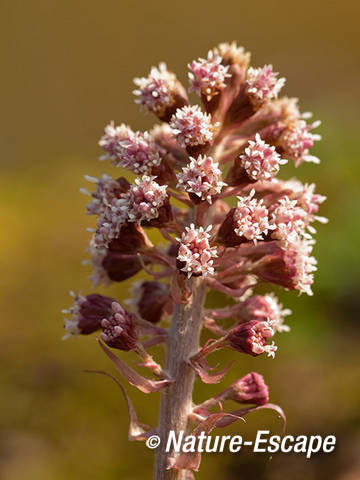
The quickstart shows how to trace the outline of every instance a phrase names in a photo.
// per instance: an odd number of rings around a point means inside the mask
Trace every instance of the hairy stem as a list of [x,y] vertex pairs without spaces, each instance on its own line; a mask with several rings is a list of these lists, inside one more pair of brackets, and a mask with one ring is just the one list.
[[202,277],[190,279],[192,295],[188,304],[176,305],[173,316],[169,337],[166,369],[169,376],[176,381],[163,392],[161,403],[158,433],[162,441],[156,452],[154,476],[155,480],[181,480],[185,478],[185,471],[172,469],[167,470],[168,459],[172,456],[172,452],[166,453],[165,449],[168,436],[170,430],[177,432],[187,429],[188,415],[192,408],[192,396],[195,374],[193,370],[187,365],[186,360],[198,351],[202,321],[202,312],[205,296],[205,283]]

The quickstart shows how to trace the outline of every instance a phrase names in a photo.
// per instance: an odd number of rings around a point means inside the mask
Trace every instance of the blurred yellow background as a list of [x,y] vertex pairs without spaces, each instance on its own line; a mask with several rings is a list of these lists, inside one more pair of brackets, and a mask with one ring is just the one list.
[[[82,373],[83,368],[113,369],[91,337],[60,341],[63,331],[60,310],[71,303],[67,290],[92,292],[86,269],[80,265],[90,235],[85,230],[94,221],[85,215],[86,199],[77,192],[86,185],[83,174],[97,175],[112,169],[96,160],[100,153],[97,142],[107,121],[127,122],[135,129],[150,128],[154,118],[140,114],[131,94],[133,77],[146,75],[151,65],[163,60],[186,83],[187,63],[220,42],[235,40],[251,51],[254,67],[269,63],[287,79],[285,94],[299,97],[302,111],[312,110],[323,123],[318,132],[324,136],[313,152],[322,159],[321,165],[283,168],[283,175],[298,176],[302,181],[317,182],[318,191],[328,196],[321,213],[331,219],[328,226],[320,226],[315,251],[319,264],[313,298],[286,292],[280,296],[286,306],[292,308],[291,333],[278,335],[279,352],[275,360],[236,355],[237,364],[226,377],[226,384],[253,369],[263,373],[271,389],[271,400],[282,405],[288,416],[289,434],[335,434],[339,442],[335,453],[306,459],[301,456],[275,455],[271,460],[266,456],[242,453],[205,455],[197,479],[252,480],[354,480],[360,479],[359,292],[359,175],[359,3],[354,1],[212,1],[152,2],[63,0],[3,1],[2,6],[1,140],[0,211],[3,233],[0,237],[0,296],[2,317],[0,327],[0,479],[9,480],[151,479],[152,453],[142,444],[127,443],[127,412],[119,390],[108,379]],[[230,430],[251,437],[260,426],[278,432],[280,424],[271,411],[250,416],[246,425],[235,424]],[[142,422],[155,425],[159,395],[146,396],[127,387]],[[128,297],[129,281],[106,290],[120,300]],[[195,395],[200,400],[219,391],[222,385],[200,386]],[[218,359],[234,357],[230,351]]]

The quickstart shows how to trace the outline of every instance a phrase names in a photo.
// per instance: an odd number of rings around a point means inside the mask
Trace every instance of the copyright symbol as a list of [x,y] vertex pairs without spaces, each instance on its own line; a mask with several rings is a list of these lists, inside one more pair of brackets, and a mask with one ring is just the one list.
[[146,441],[146,446],[150,449],[155,449],[160,445],[161,441],[160,437],[156,435],[151,435]]

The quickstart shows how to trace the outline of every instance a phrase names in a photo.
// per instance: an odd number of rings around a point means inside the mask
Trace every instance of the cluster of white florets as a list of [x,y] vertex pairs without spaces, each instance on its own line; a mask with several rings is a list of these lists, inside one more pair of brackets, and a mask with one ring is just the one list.
[[251,54],[245,51],[244,47],[238,46],[236,42],[234,41],[230,43],[225,42],[220,44],[212,50],[214,55],[222,58],[223,63],[228,64],[235,64],[240,67],[245,71],[249,65]]
[[285,250],[285,261],[289,269],[294,270],[293,278],[292,280],[296,289],[300,291],[300,293],[305,293],[309,295],[313,294],[311,289],[314,279],[313,272],[317,270],[316,266],[317,262],[315,258],[311,256],[314,240],[301,239],[289,244]]
[[119,236],[121,228],[127,219],[127,214],[126,207],[124,207],[125,199],[121,199],[114,204],[109,206],[98,219],[97,224],[97,228],[95,232],[94,239],[95,243],[98,248],[106,248],[111,242]]
[[249,68],[247,73],[246,90],[252,102],[255,107],[260,107],[265,103],[273,99],[277,98],[279,92],[285,83],[285,78],[277,78],[277,73],[273,72],[272,65],[266,65],[261,68]]
[[152,137],[148,132],[132,131],[130,127],[123,125],[115,127],[112,121],[105,129],[105,134],[98,143],[107,152],[99,159],[104,159],[109,158],[113,165],[122,167],[128,169],[137,174],[150,173],[152,168],[158,166],[161,162],[163,153]]
[[261,138],[259,134],[256,134],[254,142],[250,140],[244,154],[240,156],[242,164],[250,178],[255,181],[264,180],[269,180],[275,176],[276,176],[279,171],[280,165],[286,164],[288,160],[281,159],[280,155],[276,152],[275,147],[267,144]]
[[264,300],[266,303],[268,308],[267,309],[268,319],[275,331],[280,332],[290,332],[290,327],[284,324],[284,320],[286,316],[291,315],[291,310],[286,308],[284,309],[282,304],[281,304],[276,296],[272,293],[264,294]]
[[120,143],[127,138],[131,130],[127,125],[123,124],[119,126],[115,126],[113,121],[106,126],[104,130],[104,135],[100,138],[99,144],[105,151],[104,155],[100,156],[100,160],[110,159],[113,163],[118,161]]
[[161,153],[162,153],[148,132],[134,132],[130,131],[126,139],[120,142],[118,150],[118,156],[115,165],[128,169],[137,174],[150,173],[152,168],[160,165],[162,157]]
[[238,202],[237,207],[234,212],[235,232],[238,236],[243,237],[255,243],[259,240],[263,240],[264,236],[268,234],[268,231],[273,228],[269,222],[269,212],[262,200],[254,199],[255,191],[253,189],[247,197],[238,197]]
[[176,94],[178,82],[174,73],[169,72],[165,63],[160,63],[158,68],[153,66],[148,77],[136,78],[133,81],[138,88],[132,92],[138,97],[134,101],[139,104],[145,109],[158,115],[162,115],[166,109],[172,107],[174,103],[174,95]]
[[231,77],[231,76],[228,72],[229,67],[222,64],[222,56],[214,55],[213,51],[209,51],[208,54],[207,59],[200,58],[188,65],[191,72],[188,73],[190,85],[189,92],[193,91],[199,95],[204,95],[209,102],[215,95],[220,93],[226,86],[226,78]]
[[286,195],[284,198],[280,199],[272,215],[272,224],[275,228],[272,237],[286,243],[293,242],[302,237],[307,238],[311,238],[309,234],[306,233],[306,229],[308,225],[308,217],[306,213],[298,204],[297,200],[290,200]]
[[[300,181],[292,179],[284,183],[284,187],[292,190],[292,198],[296,199],[300,207],[304,209],[307,213],[313,215],[317,213],[321,204],[326,200],[326,196],[315,193],[315,184],[302,184]],[[318,219],[323,217],[314,217]]]
[[321,140],[321,136],[317,134],[312,134],[310,131],[320,125],[320,122],[315,122],[309,125],[302,118],[289,124],[282,134],[279,142],[284,152],[284,155],[294,161],[296,167],[297,166],[304,162],[310,162],[318,164],[320,161],[316,156],[310,155],[309,150],[314,144],[314,141]]
[[196,106],[184,106],[183,108],[177,109],[176,113],[171,117],[170,126],[171,127],[179,145],[183,148],[209,144],[213,139],[217,124],[213,125],[211,119],[211,115],[202,112],[199,106],[195,105]]
[[102,215],[104,212],[114,200],[114,199],[118,198],[120,188],[119,184],[115,179],[110,176],[106,174],[102,174],[99,178],[92,177],[87,175],[84,177],[90,182],[96,184],[96,188],[94,192],[90,193],[85,189],[81,189],[81,192],[91,196],[93,200],[87,204],[87,210],[89,214]]
[[177,187],[182,190],[197,195],[202,200],[206,200],[211,204],[213,195],[218,195],[226,184],[221,179],[221,171],[218,167],[218,162],[215,162],[211,156],[201,155],[195,159],[195,158],[190,157],[190,162],[187,166],[183,168],[181,173],[177,174],[178,183]]
[[121,197],[113,201],[98,219],[98,227],[95,233],[95,242],[98,247],[107,247],[111,241],[115,239],[119,236],[122,226],[127,222],[131,223],[135,222],[139,224],[145,221],[153,220],[159,216],[159,210],[164,204],[168,198],[166,185],[160,185],[153,179],[157,178],[144,175],[143,177],[135,179],[128,192],[124,193]]
[[196,228],[192,223],[189,227],[185,227],[185,231],[182,235],[181,239],[176,239],[180,242],[177,259],[180,263],[184,263],[184,266],[180,269],[187,274],[189,278],[193,275],[201,275],[205,276],[214,274],[213,258],[217,257],[217,251],[216,247],[210,247],[209,239],[212,226],[208,226],[205,230],[203,227]]
[[137,178],[125,198],[124,205],[121,207],[127,209],[127,220],[130,222],[136,222],[140,224],[144,221],[149,221],[158,217],[160,209],[168,199],[167,190],[167,185],[159,185],[154,179],[157,177],[152,177],[145,175],[141,178]]

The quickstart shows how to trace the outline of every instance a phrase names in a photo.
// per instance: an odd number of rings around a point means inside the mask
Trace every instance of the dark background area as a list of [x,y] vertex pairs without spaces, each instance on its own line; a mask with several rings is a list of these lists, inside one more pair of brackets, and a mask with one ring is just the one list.
[[[276,359],[236,357],[236,364],[226,378],[226,384],[251,370],[262,372],[271,388],[271,400],[281,405],[287,413],[289,434],[336,434],[338,443],[335,453],[306,460],[303,456],[230,454],[205,455],[197,479],[252,480],[356,480],[360,478],[359,349],[359,178],[360,172],[358,139],[359,123],[359,3],[354,1],[251,2],[227,1],[168,2],[98,1],[3,1],[1,8],[1,138],[0,211],[3,232],[0,238],[0,289],[1,307],[0,340],[0,478],[4,480],[26,480],[136,479],[151,478],[152,453],[142,444],[127,443],[127,413],[121,393],[107,379],[82,373],[85,368],[113,369],[90,336],[61,342],[62,331],[61,309],[72,303],[67,290],[92,292],[86,269],[80,265],[90,235],[85,230],[94,221],[85,215],[86,199],[77,192],[86,185],[83,174],[96,175],[112,169],[96,160],[100,153],[97,143],[104,125],[111,120],[128,123],[135,129],[149,128],[155,119],[140,114],[131,94],[133,77],[146,75],[151,66],[163,61],[186,83],[187,64],[220,42],[235,40],[252,52],[253,66],[270,63],[288,80],[283,93],[299,97],[302,111],[311,111],[324,122],[319,130],[324,139],[313,150],[322,160],[321,166],[305,165],[295,171],[291,166],[282,169],[282,177],[298,176],[303,182],[316,182],[318,191],[328,196],[321,213],[330,219],[328,226],[320,226],[315,251],[319,264],[312,298],[287,292],[280,294],[283,303],[294,311],[288,322],[292,332],[277,335],[278,353]],[[227,430],[251,438],[258,428],[269,428],[276,434],[281,426],[273,412],[259,412]],[[129,386],[128,390],[143,423],[156,424],[159,394],[147,397]],[[106,291],[120,300],[127,298],[131,281],[112,286]],[[221,386],[199,386],[195,398],[202,400],[221,390]],[[235,357],[230,351],[217,358],[222,361]]]

